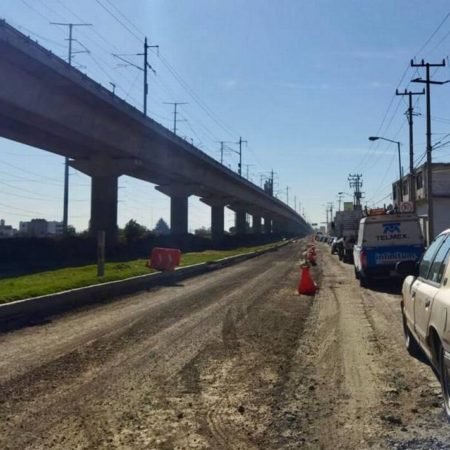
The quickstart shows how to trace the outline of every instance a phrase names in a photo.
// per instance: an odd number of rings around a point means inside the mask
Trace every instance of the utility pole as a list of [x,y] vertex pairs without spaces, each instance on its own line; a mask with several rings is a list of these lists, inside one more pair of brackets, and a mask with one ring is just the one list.
[[164,102],[164,104],[169,104],[174,106],[174,112],[173,127],[173,131],[175,135],[177,131],[177,122],[180,120],[176,118],[178,113],[177,109],[178,105],[185,105],[189,103],[183,102]]
[[159,45],[148,45],[147,37],[145,37],[144,44],[144,53],[142,54],[137,54],[140,56],[144,56],[144,115],[147,115],[147,108],[148,86],[148,68],[149,68],[153,71],[154,75],[156,72],[148,62],[148,50],[151,48],[156,48],[159,55]]
[[225,147],[225,144],[229,144],[233,142],[227,141],[215,141],[216,143],[220,143],[220,161],[222,165],[223,163],[223,159]]
[[294,210],[297,211],[297,198],[298,197],[294,196]]
[[124,58],[124,56],[134,56],[132,55],[124,54],[113,54],[113,56],[119,59],[124,62],[128,65],[136,68],[144,73],[143,101],[143,111],[144,115],[147,115],[147,108],[148,86],[148,69],[152,70],[153,73],[156,74],[156,72],[152,66],[148,62],[148,50],[151,48],[156,48],[159,55],[159,45],[149,45],[146,37],[144,43],[144,53],[137,53],[133,55],[135,56],[144,56],[144,62],[142,67]]
[[344,195],[344,193],[343,192],[339,192],[338,195],[338,210],[340,213],[341,209],[341,205],[342,199]]
[[431,84],[435,84],[440,85],[445,83],[448,81],[434,81],[430,79],[430,67],[445,67],[446,64],[444,59],[441,63],[434,64],[426,63],[423,60],[417,64],[411,59],[411,67],[426,67],[426,79],[418,78],[411,80],[413,82],[426,84],[426,101],[427,107],[426,116],[426,124],[427,130],[426,134],[427,140],[426,154],[427,158],[427,186],[428,208],[428,246],[434,238],[434,227],[432,187],[432,145],[431,138],[432,140],[431,127],[431,107],[430,90]]
[[286,189],[286,203],[289,207],[289,186],[287,186]]
[[409,127],[409,169],[411,182],[410,185],[410,198],[415,206],[416,201],[415,196],[415,188],[414,165],[414,155],[413,132],[413,116],[419,114],[414,114],[414,109],[412,103],[412,97],[415,95],[424,95],[426,90],[422,90],[422,92],[416,92],[408,91],[405,89],[403,93],[399,92],[396,88],[396,96],[408,96],[408,109],[406,113],[408,121]]
[[332,222],[333,218],[333,204],[334,203],[330,202],[329,201],[328,206],[330,214],[330,222]]
[[253,164],[244,164],[246,168],[246,177],[248,181],[249,179],[249,169],[252,165],[253,167]]
[[362,192],[360,190],[363,184],[362,179],[362,174],[350,174],[348,177],[349,184],[350,188],[354,188],[354,206],[356,206],[360,207],[361,205]]
[[414,161],[413,138],[413,116],[418,114],[414,114],[414,109],[412,103],[412,97],[415,95],[425,95],[425,89],[421,92],[416,92],[408,91],[405,89],[403,93],[398,91],[397,88],[396,93],[397,96],[408,96],[409,105],[406,114],[408,119],[409,129],[409,147],[410,151],[409,152],[410,174],[412,175],[414,171]]
[[109,82],[109,83],[112,87],[112,93],[115,94],[116,84],[112,82]]
[[[67,236],[68,226],[68,214],[69,192],[69,158],[65,156],[64,169],[64,183],[63,206],[63,234]],[[68,52],[68,61],[69,65],[72,65],[72,58],[73,54],[78,53],[88,53],[88,50],[73,51],[72,44],[75,39],[73,37],[73,27],[92,26],[92,24],[84,23],[68,23],[50,22],[50,24],[60,26],[65,26],[69,28],[69,38],[67,39],[69,43]]]
[[239,159],[238,172],[241,177],[242,175],[242,144],[244,143],[248,144],[248,142],[247,140],[243,140],[241,136],[237,144],[239,145]]

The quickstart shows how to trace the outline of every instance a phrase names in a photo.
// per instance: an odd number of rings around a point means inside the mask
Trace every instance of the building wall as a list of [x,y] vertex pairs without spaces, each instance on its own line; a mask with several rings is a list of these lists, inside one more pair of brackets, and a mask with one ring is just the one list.
[[436,235],[445,230],[450,228],[450,198],[435,198],[433,203],[434,213],[434,231]]

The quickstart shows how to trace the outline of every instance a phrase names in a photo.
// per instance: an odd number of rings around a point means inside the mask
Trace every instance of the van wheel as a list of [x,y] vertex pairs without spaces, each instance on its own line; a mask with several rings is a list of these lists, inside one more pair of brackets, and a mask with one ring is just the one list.
[[447,416],[447,420],[450,421],[450,377],[449,370],[450,372],[450,367],[446,367],[443,347],[441,344],[439,351],[439,360],[440,378],[445,411]]
[[363,275],[360,273],[359,272],[359,277],[360,287],[367,288],[369,287],[370,282],[368,277]]

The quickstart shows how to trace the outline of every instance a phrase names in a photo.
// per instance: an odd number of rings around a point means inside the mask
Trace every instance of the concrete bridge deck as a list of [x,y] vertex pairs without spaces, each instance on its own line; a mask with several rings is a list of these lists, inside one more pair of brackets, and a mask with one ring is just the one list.
[[277,230],[301,234],[309,231],[309,226],[299,214],[290,207],[224,166],[200,150],[136,109],[66,62],[1,20],[0,30],[0,136],[55,153],[70,158],[71,166],[92,177],[91,208],[91,231],[104,230],[111,236],[117,231],[117,192],[119,175],[126,175],[154,183],[157,189],[171,197],[171,227],[173,234],[187,233],[188,197],[194,194],[211,207],[211,221],[213,237],[219,240],[223,233],[224,207],[229,207],[236,212],[237,233],[245,233],[245,215],[252,214],[254,231],[261,231],[261,218],[264,218],[265,231]]

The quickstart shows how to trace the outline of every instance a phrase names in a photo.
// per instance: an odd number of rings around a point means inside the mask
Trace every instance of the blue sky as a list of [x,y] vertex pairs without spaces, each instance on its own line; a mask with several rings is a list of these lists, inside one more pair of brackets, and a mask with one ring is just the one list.
[[[350,192],[347,179],[349,173],[363,173],[365,199],[370,205],[389,202],[390,185],[398,173],[396,146],[385,142],[368,143],[367,137],[375,134],[402,142],[403,166],[408,170],[408,137],[405,99],[394,95],[396,88],[422,89],[421,85],[408,84],[411,79],[424,73],[408,67],[411,57],[439,62],[450,54],[450,17],[437,29],[450,11],[449,1],[387,0],[227,0],[77,0],[0,0],[0,16],[63,58],[67,56],[67,29],[53,26],[49,22],[89,22],[94,26],[75,29],[74,36],[92,53],[76,55],[74,62],[88,75],[106,86],[116,83],[116,93],[138,107],[142,107],[142,73],[131,67],[121,67],[111,53],[140,53],[145,34],[151,43],[160,45],[160,57],[153,52],[149,60],[158,74],[150,76],[149,115],[167,127],[172,127],[172,109],[163,102],[189,102],[180,108],[179,134],[188,138],[213,157],[219,158],[219,140],[237,141],[240,135],[249,142],[243,158],[253,182],[259,183],[262,174],[275,170],[279,197],[286,201],[286,187],[289,186],[289,203],[294,206],[294,195],[311,222],[325,221],[325,203],[336,202],[338,191]],[[19,221],[37,217],[60,221],[62,214],[63,159],[47,152],[0,139],[0,217],[17,227]],[[169,218],[169,200],[151,185],[122,176],[119,182],[119,226],[132,218],[152,228],[159,217]],[[81,230],[87,227],[89,217],[90,179],[71,169],[69,222]],[[450,130],[450,84],[433,88],[432,107],[434,142],[441,140]],[[416,153],[418,161],[425,151],[425,100],[418,100],[415,133]],[[209,226],[209,208],[194,198],[190,198],[189,227]],[[434,151],[436,160],[449,161],[450,147]],[[436,70],[434,79],[450,80],[450,68]],[[236,170],[238,156],[228,151],[224,162]],[[232,225],[233,213],[226,214],[227,227]],[[131,57],[137,64],[140,57]]]

